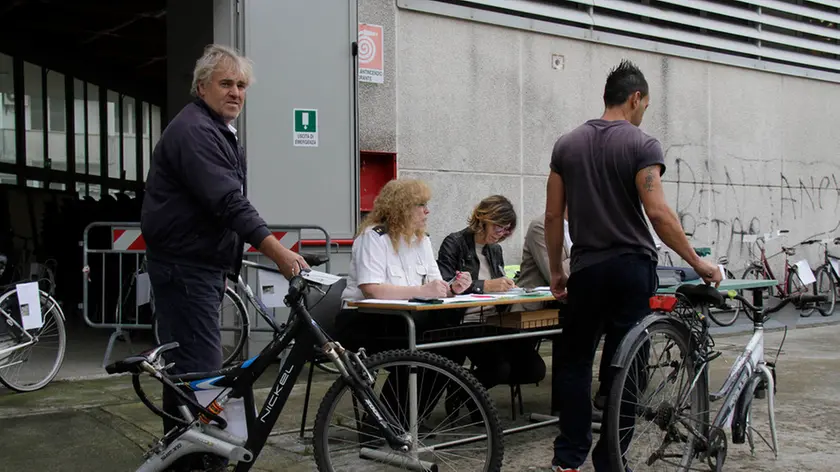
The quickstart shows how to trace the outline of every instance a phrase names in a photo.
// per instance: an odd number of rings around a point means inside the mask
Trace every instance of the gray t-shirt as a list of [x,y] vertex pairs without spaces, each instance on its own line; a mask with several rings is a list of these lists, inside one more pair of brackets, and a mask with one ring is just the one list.
[[623,254],[644,254],[656,261],[658,257],[635,182],[636,174],[646,167],[656,164],[661,166],[660,176],[665,170],[664,157],[660,142],[626,120],[612,121],[593,119],[557,139],[551,158],[551,169],[561,175],[564,181],[569,212],[569,227],[572,242],[571,273]]

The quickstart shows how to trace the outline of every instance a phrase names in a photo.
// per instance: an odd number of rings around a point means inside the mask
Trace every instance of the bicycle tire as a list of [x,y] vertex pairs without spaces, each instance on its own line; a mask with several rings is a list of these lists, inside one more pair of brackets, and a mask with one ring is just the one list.
[[[487,391],[473,375],[450,360],[438,355],[424,351],[392,350],[374,354],[363,361],[366,368],[372,369],[385,364],[400,362],[412,363],[420,365],[429,365],[445,371],[461,382],[471,394],[487,422],[488,430],[489,457],[484,472],[500,472],[504,454],[503,433],[497,410]],[[328,456],[328,429],[331,413],[340,399],[340,395],[345,388],[351,388],[341,376],[333,384],[324,396],[316,415],[313,433],[313,451],[318,471],[323,472],[333,472],[334,470]]]
[[[12,380],[8,376],[8,371],[4,369],[0,369],[0,382],[11,390],[22,393],[35,391],[41,389],[54,379],[61,367],[65,356],[66,348],[66,340],[65,317],[60,305],[52,296],[43,291],[39,291],[42,308],[46,304],[42,303],[45,299],[54,309],[47,310],[47,315],[42,309],[42,316],[44,316],[43,325],[37,336],[42,335],[44,327],[49,325],[50,318],[55,321],[58,335],[58,353],[54,362],[47,375],[39,381],[33,384],[25,385]],[[0,307],[11,296],[17,294],[16,289],[12,289],[0,296]],[[20,365],[26,362],[25,359]]]
[[[223,352],[222,366],[225,367],[230,365],[239,358],[248,336],[249,330],[249,319],[247,315],[247,310],[243,301],[231,287],[226,287],[224,297],[230,299],[235,308],[234,313],[234,326],[238,326],[237,341],[232,350],[227,353]],[[159,332],[156,310],[152,316],[152,327],[155,341],[158,346],[162,344]],[[224,299],[221,306],[224,307]],[[220,317],[222,315],[220,307]]]
[[[607,412],[609,418],[602,427],[606,436],[612,470],[626,470],[620,444],[619,417],[624,385],[628,378],[628,373],[634,364],[634,360],[645,340],[658,332],[667,332],[671,338],[680,343],[680,349],[689,354],[686,358],[691,360],[691,364],[687,366],[690,373],[695,375],[693,340],[685,338],[682,333],[671,322],[665,321],[659,321],[652,324],[633,342],[630,355],[627,364],[616,372],[610,389]],[[707,375],[699,375],[695,386],[697,407],[696,411],[700,412],[700,418],[699,422],[702,435],[707,436],[709,420],[709,397],[707,379]],[[684,466],[687,471],[696,452],[693,441],[684,455],[688,461]]]
[[822,316],[830,316],[834,313],[836,302],[836,285],[829,266],[825,264],[815,270],[816,281],[814,284],[814,295],[820,295],[820,284],[822,274],[827,280],[829,285],[827,295],[828,298],[825,309],[822,304],[818,304],[817,308],[820,312]]

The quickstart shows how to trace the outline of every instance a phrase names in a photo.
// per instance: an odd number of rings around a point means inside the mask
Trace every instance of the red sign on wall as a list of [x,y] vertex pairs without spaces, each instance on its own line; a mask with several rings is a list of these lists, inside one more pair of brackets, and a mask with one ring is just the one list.
[[383,27],[378,25],[359,24],[358,43],[359,81],[383,84],[384,80],[383,34]]

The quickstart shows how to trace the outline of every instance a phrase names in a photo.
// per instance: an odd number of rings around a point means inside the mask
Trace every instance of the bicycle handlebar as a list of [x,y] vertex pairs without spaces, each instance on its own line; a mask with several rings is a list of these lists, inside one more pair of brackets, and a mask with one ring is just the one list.
[[790,303],[800,304],[825,301],[827,297],[820,295],[792,295],[784,298],[776,305],[772,307],[767,307],[761,310],[754,306],[742,296],[730,291],[729,298],[740,301],[744,307],[756,314],[761,314],[761,321],[767,320],[767,315],[772,314],[777,312]]

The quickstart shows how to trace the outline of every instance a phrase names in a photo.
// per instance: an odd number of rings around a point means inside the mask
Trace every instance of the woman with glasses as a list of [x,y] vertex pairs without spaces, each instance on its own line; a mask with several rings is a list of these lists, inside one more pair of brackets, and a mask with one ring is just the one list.
[[[449,234],[443,241],[438,254],[438,266],[444,280],[450,280],[468,273],[473,281],[464,293],[483,293],[504,292],[516,287],[513,281],[505,276],[503,251],[500,243],[514,232],[518,218],[511,202],[503,195],[492,195],[482,200],[475,208],[469,219],[469,225],[460,231]],[[525,340],[502,341],[465,346],[466,352],[475,368],[473,375],[488,389],[501,384],[512,385],[542,380],[545,375],[546,365],[536,350],[536,340]],[[481,307],[466,310],[468,320],[471,314],[479,312],[486,315],[509,309],[507,307]],[[458,398],[448,397],[446,406],[449,411],[457,408]]]
[[465,293],[483,293],[504,292],[515,287],[514,282],[505,276],[503,253],[500,245],[516,228],[517,217],[512,204],[505,196],[493,195],[482,200],[475,208],[471,216],[467,227],[446,237],[441,245],[438,256],[438,265],[444,280],[451,280],[461,273],[469,273],[473,281]]

